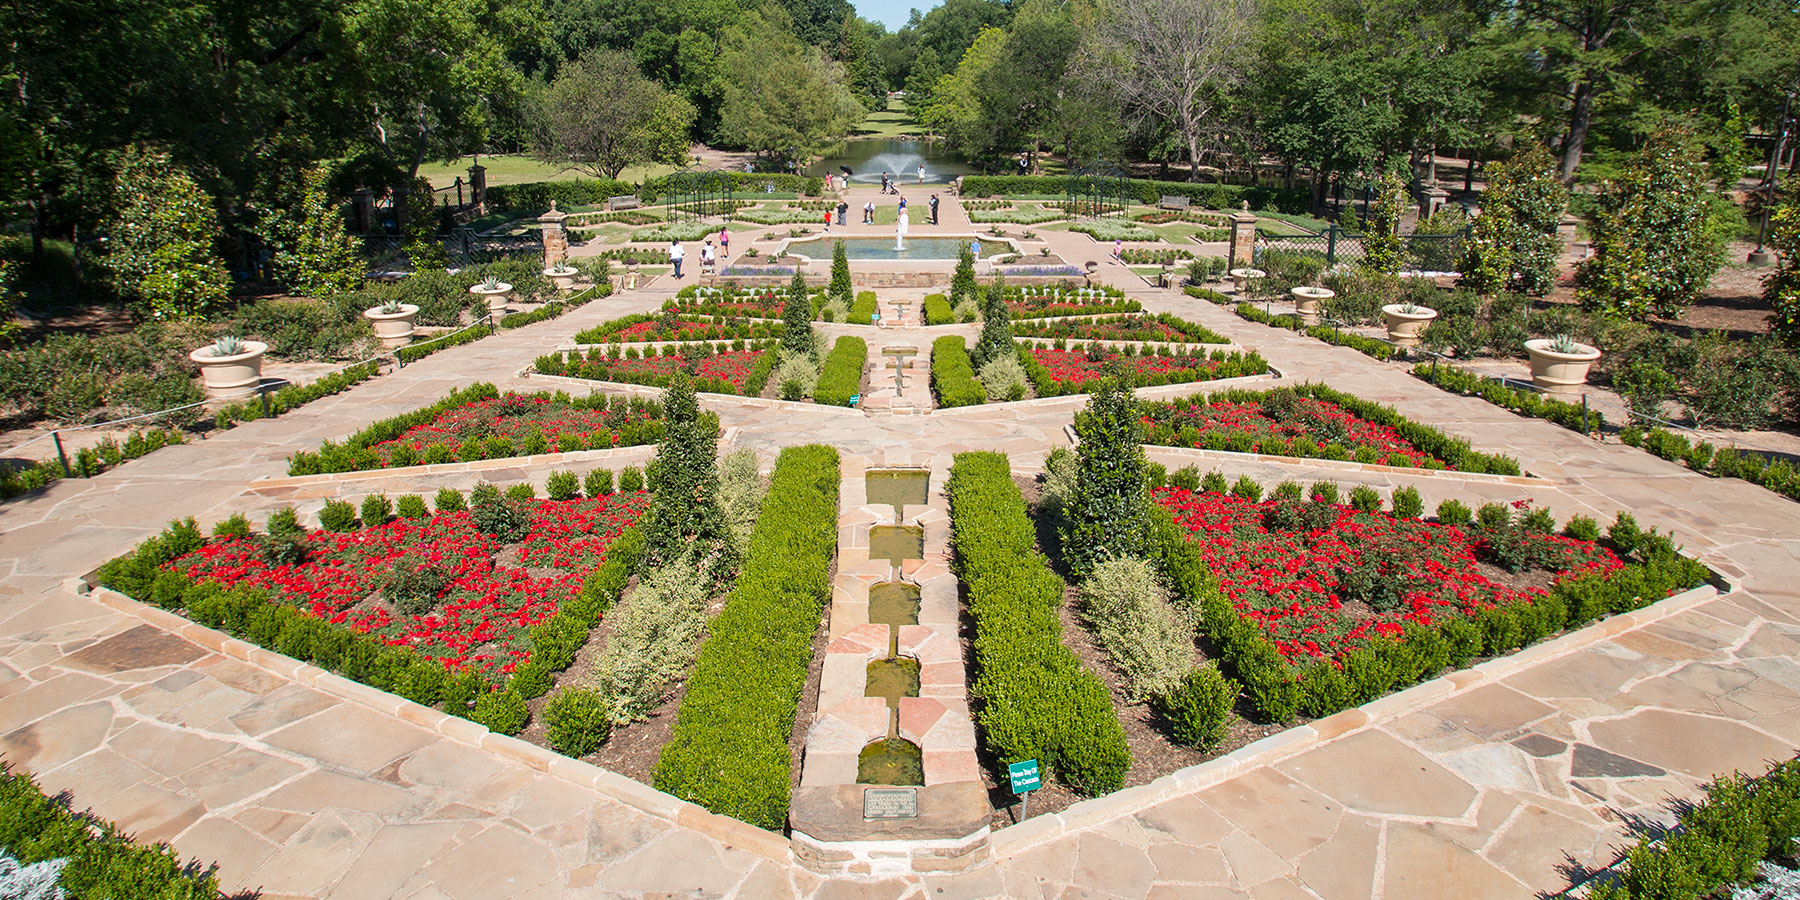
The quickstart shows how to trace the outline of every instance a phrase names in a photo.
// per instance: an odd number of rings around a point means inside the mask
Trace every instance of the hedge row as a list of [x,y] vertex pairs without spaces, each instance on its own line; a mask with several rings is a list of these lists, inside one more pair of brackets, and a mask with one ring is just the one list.
[[1108,689],[1098,675],[1086,669],[1064,643],[1058,612],[1066,585],[1034,547],[1035,531],[1006,455],[990,452],[957,453],[948,483],[957,574],[967,587],[967,606],[974,621],[976,674],[970,693],[980,702],[979,720],[986,744],[1000,765],[1034,758],[1056,780],[1083,794],[1096,795],[1119,789],[1132,759]]
[[[1128,189],[1139,204],[1154,205],[1164,196],[1181,196],[1204,208],[1220,210],[1236,210],[1246,201],[1252,209],[1267,209],[1295,215],[1306,215],[1311,209],[1311,195],[1307,190],[1244,185],[1128,179]],[[1067,195],[1070,187],[1071,176],[971,176],[962,177],[960,191],[964,197],[986,197],[1010,195]]]
[[518,734],[527,722],[526,701],[547,691],[551,674],[568,666],[603,612],[618,599],[642,553],[643,539],[635,527],[626,530],[608,546],[605,562],[591,573],[579,591],[555,615],[531,629],[533,655],[502,684],[492,684],[475,669],[452,674],[437,660],[314,616],[272,598],[267,591],[243,586],[232,588],[165,569],[164,565],[200,547],[205,540],[192,518],[173,522],[161,535],[148,539],[131,552],[104,564],[97,573],[97,583],[262,647],[427,706],[441,705],[445,712],[475,721],[498,733]]
[[1544,419],[1578,432],[1595,433],[1604,427],[1605,419],[1598,410],[1584,410],[1581,405],[1554,399],[1535,391],[1510,387],[1456,366],[1422,363],[1412,369],[1413,375],[1451,393],[1478,397],[1488,402],[1522,415]]
[[1203,633],[1217,649],[1223,666],[1242,686],[1259,720],[1285,724],[1301,713],[1316,718],[1357,706],[1446,670],[1463,668],[1478,657],[1504,655],[1553,635],[1617,613],[1631,611],[1703,583],[1710,574],[1702,564],[1678,554],[1666,536],[1641,535],[1635,545],[1614,548],[1640,557],[1609,576],[1587,574],[1563,581],[1539,597],[1425,625],[1409,624],[1398,639],[1378,638],[1333,663],[1320,660],[1300,666],[1290,663],[1268,638],[1262,627],[1239,613],[1218,586],[1217,579],[1165,506],[1152,506],[1152,551],[1172,589],[1199,613]]
[[60,479],[70,477],[91,478],[126,461],[138,458],[165,446],[183,443],[183,433],[176,429],[154,429],[132,433],[122,444],[109,436],[94,446],[77,450],[66,468],[60,458],[40,461],[22,469],[0,466],[0,499],[6,499],[38,489]]
[[488,324],[480,324],[445,336],[414,343],[398,349],[395,355],[401,364],[409,364],[439,351],[479,340],[488,336],[494,332],[494,328]]
[[[1158,313],[1151,317],[1153,321],[1174,331],[1179,337],[1172,338],[1163,336],[1153,328],[1138,329],[1129,333],[1136,336],[1102,339],[1109,340],[1168,342],[1182,341],[1212,344],[1230,344],[1229,339],[1202,325],[1182,319],[1169,313]],[[1080,338],[1082,329],[1118,321],[1110,319],[1068,319],[1052,321],[1040,321],[1021,319],[1014,324],[1014,334],[1019,337],[1050,338]]]
[[835,406],[848,406],[851,397],[860,393],[862,376],[867,359],[867,344],[863,339],[851,336],[839,337],[823,363],[813,394],[814,401],[821,404]]
[[609,197],[638,194],[637,186],[627,182],[608,179],[576,179],[568,181],[538,182],[489,186],[486,199],[489,206],[497,211],[535,214],[547,210],[554,199],[565,212],[573,207],[602,205]]
[[[1795,856],[1795,840],[1800,837],[1800,759],[1774,764],[1765,775],[1752,777],[1737,772],[1706,785],[1706,799],[1679,812],[1678,825],[1659,840],[1648,834],[1628,851],[1613,883],[1595,883],[1587,900],[1671,900],[1689,898],[1734,896],[1734,892],[1720,890],[1728,886],[1758,883],[1758,864],[1765,860],[1788,860]],[[1751,890],[1751,896],[1791,896],[1783,890],[1770,894]]]
[[926,296],[923,301],[923,312],[926,325],[934,325],[953,324],[956,320],[952,307],[945,295],[941,294],[932,294]]
[[863,291],[857,293],[847,313],[846,321],[855,324],[869,324],[878,311],[877,296],[873,291]]
[[1306,326],[1298,315],[1290,313],[1271,314],[1251,303],[1239,303],[1234,311],[1242,318],[1261,324],[1303,332],[1309,336],[1329,344],[1347,347],[1379,360],[1389,360],[1402,353],[1402,349],[1385,341],[1356,334],[1324,325]]
[[830,590],[829,571],[836,549],[839,473],[838,452],[825,445],[784,448],[778,459],[746,553],[740,579],[715,620],[686,689],[670,741],[665,746],[655,770],[655,787],[720,813],[776,832],[786,822],[791,782],[789,739],[812,657],[812,646]]
[[508,314],[500,319],[499,324],[502,329],[518,328],[560,316],[569,309],[573,309],[593,300],[609,297],[613,290],[610,283],[604,282],[592,286],[564,299],[553,300],[532,311]]
[[1715,449],[1710,443],[1703,441],[1695,445],[1685,436],[1659,428],[1653,428],[1645,433],[1634,427],[1627,427],[1619,434],[1622,442],[1645,450],[1664,459],[1681,463],[1696,471],[1710,476],[1738,478],[1758,485],[1792,499],[1800,500],[1800,472],[1785,459],[1772,460],[1767,456],[1733,447]]
[[215,416],[215,427],[225,429],[243,422],[278,416],[315,400],[340,393],[378,374],[378,362],[370,361],[345,368],[306,384],[288,386],[266,395],[268,408],[266,412],[261,398],[233,404],[220,409]]
[[[1301,396],[1332,403],[1366,421],[1392,428],[1413,447],[1460,471],[1509,475],[1521,475],[1520,463],[1511,457],[1474,451],[1466,440],[1453,437],[1434,427],[1418,423],[1403,416],[1390,407],[1333,389],[1323,384],[1307,382],[1282,389],[1293,391]],[[1214,403],[1257,403],[1273,392],[1239,389],[1230,389],[1199,396],[1148,404],[1177,410],[1208,406]],[[1286,456],[1301,456],[1297,453],[1279,453],[1280,447],[1261,451]]]
[[966,348],[966,339],[961,336],[951,335],[937,338],[933,343],[931,369],[932,386],[940,408],[951,408],[985,403],[987,399],[985,389],[976,379],[974,370]]
[[138,844],[112,823],[95,817],[91,812],[78,813],[44,793],[30,776],[0,763],[0,855],[11,856],[22,867],[64,861],[61,871],[39,886],[23,873],[0,882],[6,897],[153,898],[157,900],[214,900],[222,895],[212,871],[197,861],[186,864],[168,844]]
[[[1217,363],[1217,368],[1201,366],[1164,372],[1144,373],[1127,373],[1141,386],[1157,386],[1218,380],[1263,374],[1268,371],[1267,361],[1256,352],[1214,350],[1209,353],[1175,354],[1170,356],[1192,357]],[[1019,348],[1020,360],[1039,397],[1051,397],[1084,393],[1091,381],[1056,381],[1048,367],[1037,360],[1029,343],[1020,343]]]
[[[581,344],[594,344],[623,342],[614,337],[633,325],[664,320],[666,314],[632,314],[582,330],[575,335],[575,342]],[[779,319],[767,322],[726,322],[724,316],[714,316],[718,320],[710,324],[715,333],[707,339],[751,339],[779,337],[783,334],[783,326]],[[704,311],[690,312],[683,310],[683,322],[701,322],[700,316],[707,315]],[[651,337],[639,337],[632,340],[649,342],[662,339]],[[681,340],[678,336],[667,340]]]

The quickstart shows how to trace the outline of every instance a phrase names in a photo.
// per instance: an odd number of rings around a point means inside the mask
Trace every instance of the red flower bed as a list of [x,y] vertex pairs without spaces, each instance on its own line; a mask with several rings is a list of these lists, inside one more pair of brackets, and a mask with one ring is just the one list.
[[1089,315],[1111,313],[1120,311],[1117,305],[1111,305],[1110,298],[1096,298],[1092,301],[1082,302],[1048,301],[1041,299],[1008,299],[1007,304],[1009,312],[1016,317],[1047,317],[1073,315]]
[[1080,385],[1102,377],[1107,364],[1120,359],[1126,368],[1145,375],[1185,372],[1196,369],[1211,372],[1219,368],[1219,361],[1201,357],[1127,356],[1109,352],[1100,362],[1091,361],[1084,352],[1049,349],[1035,349],[1030,352],[1036,360],[1048,370],[1050,379],[1058,383]]
[[[393,440],[380,442],[369,447],[387,464],[392,462],[394,451],[403,445],[412,449],[415,459],[406,461],[410,466],[432,446],[443,445],[454,451],[468,438],[504,437],[520,443],[534,430],[540,432],[553,449],[561,435],[579,436],[582,449],[597,449],[637,442],[637,433],[643,424],[656,419],[648,409],[616,403],[605,409],[582,409],[548,396],[509,395],[473,402],[443,412],[430,423],[414,426]],[[623,439],[620,432],[630,430],[629,440]]]
[[1151,426],[1150,440],[1155,444],[1248,452],[1278,451],[1276,455],[1289,455],[1294,441],[1309,441],[1316,446],[1336,443],[1353,452],[1366,447],[1375,450],[1379,464],[1421,468],[1435,459],[1414,447],[1393,427],[1368,421],[1327,400],[1299,397],[1282,403],[1242,402],[1202,398],[1147,406],[1144,421]]
[[669,321],[659,319],[627,326],[610,337],[611,341],[624,343],[635,342],[698,340],[722,338],[727,339],[736,336],[735,332],[710,322],[681,320]]
[[1040,323],[1032,320],[1024,320],[1014,324],[1015,335],[1022,337],[1090,340],[1228,343],[1227,339],[1199,325],[1172,317],[1135,314],[1114,317],[1067,320]]
[[1223,590],[1240,614],[1264,628],[1271,641],[1290,660],[1339,657],[1377,635],[1398,636],[1406,622],[1429,624],[1492,606],[1529,601],[1566,577],[1591,571],[1610,572],[1623,566],[1617,556],[1599,545],[1560,536],[1514,531],[1543,565],[1513,575],[1485,561],[1489,539],[1478,530],[1405,519],[1328,504],[1269,501],[1257,503],[1233,496],[1162,487],[1154,495],[1193,536],[1192,542],[1219,578]]
[[[274,598],[314,616],[376,636],[388,645],[405,647],[439,660],[449,669],[474,668],[509,673],[528,657],[526,631],[549,618],[582,584],[587,570],[603,561],[607,546],[645,511],[649,495],[639,492],[586,500],[529,502],[530,527],[519,547],[520,565],[553,572],[542,574],[495,560],[506,546],[474,529],[468,511],[443,514],[420,520],[402,519],[350,534],[315,531],[304,536],[309,555],[300,565],[270,565],[256,541],[240,538],[212,539],[203,547],[169,564],[170,569],[228,586],[246,584],[268,590]],[[442,571],[449,578],[421,614],[406,614],[378,593],[396,567]]]
[[664,356],[642,359],[607,359],[604,364],[614,371],[665,376],[671,376],[680,371],[686,371],[698,377],[710,378],[728,382],[740,390],[744,387],[755,364],[767,351],[756,350],[752,351],[728,351],[700,358],[697,364],[690,367],[681,357]]

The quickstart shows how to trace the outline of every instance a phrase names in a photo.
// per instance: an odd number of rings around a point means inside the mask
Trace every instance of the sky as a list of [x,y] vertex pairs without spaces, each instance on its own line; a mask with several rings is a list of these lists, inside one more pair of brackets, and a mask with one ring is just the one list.
[[932,0],[854,0],[852,4],[862,18],[883,23],[889,32],[895,32],[905,25],[909,18],[911,9],[916,7],[923,13],[940,4]]

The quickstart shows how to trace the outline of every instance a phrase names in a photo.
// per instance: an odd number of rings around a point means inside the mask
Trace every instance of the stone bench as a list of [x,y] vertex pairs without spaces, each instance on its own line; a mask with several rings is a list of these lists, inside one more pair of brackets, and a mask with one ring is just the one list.
[[641,206],[640,198],[635,195],[621,195],[607,198],[604,205],[607,211],[612,211],[636,209]]
[[1158,205],[1159,209],[1176,210],[1185,211],[1189,209],[1191,204],[1191,198],[1184,196],[1165,195],[1160,198]]

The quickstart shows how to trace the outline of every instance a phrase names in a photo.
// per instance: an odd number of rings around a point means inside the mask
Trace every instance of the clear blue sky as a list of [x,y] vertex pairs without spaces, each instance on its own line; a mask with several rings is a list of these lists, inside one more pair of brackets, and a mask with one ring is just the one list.
[[883,23],[889,32],[897,31],[906,24],[910,15],[910,10],[916,7],[923,14],[939,4],[936,0],[852,0],[852,4],[862,18]]

